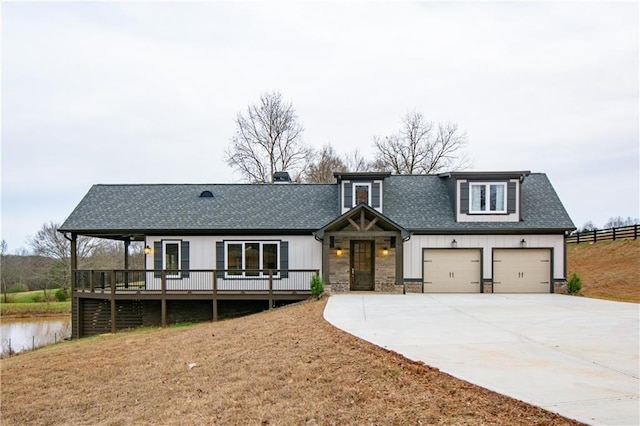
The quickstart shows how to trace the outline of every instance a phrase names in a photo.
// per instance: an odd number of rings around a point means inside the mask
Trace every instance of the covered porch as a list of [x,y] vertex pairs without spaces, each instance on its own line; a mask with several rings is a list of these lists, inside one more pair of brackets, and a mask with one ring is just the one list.
[[315,233],[316,238],[322,241],[323,253],[323,262],[322,269],[324,282],[330,286],[332,291],[340,292],[351,291],[403,292],[403,244],[410,236],[409,232],[366,204],[360,204],[336,219]]

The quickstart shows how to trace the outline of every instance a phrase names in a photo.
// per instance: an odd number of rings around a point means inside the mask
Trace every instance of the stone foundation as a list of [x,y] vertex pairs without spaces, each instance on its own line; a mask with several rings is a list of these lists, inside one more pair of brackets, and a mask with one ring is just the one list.
[[559,282],[554,282],[554,293],[559,294],[568,294],[568,285],[567,281],[561,281]]

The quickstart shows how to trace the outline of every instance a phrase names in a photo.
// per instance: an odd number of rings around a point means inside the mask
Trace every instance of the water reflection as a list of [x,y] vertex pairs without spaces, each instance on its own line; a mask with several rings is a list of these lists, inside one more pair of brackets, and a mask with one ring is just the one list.
[[50,344],[64,339],[70,337],[71,332],[70,317],[52,317],[50,318],[32,318],[2,319],[0,326],[0,333],[2,344],[2,355],[7,356],[9,352],[16,353]]

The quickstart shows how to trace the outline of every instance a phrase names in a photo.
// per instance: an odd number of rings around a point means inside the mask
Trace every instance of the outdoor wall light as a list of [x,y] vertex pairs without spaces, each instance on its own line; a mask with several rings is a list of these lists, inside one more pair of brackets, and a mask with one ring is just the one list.
[[384,247],[382,251],[383,255],[386,256],[388,255],[389,251],[387,247]]
[[523,238],[520,242],[520,246],[523,248],[525,248],[527,244],[526,240]]
[[337,257],[338,256],[342,256],[342,248],[340,247],[339,246],[336,250]]
[[451,243],[451,247],[453,248],[457,248],[457,244],[458,244],[456,240],[454,238]]
[[151,249],[150,246],[146,245],[148,246],[145,246],[144,251],[145,254],[147,255],[151,253]]

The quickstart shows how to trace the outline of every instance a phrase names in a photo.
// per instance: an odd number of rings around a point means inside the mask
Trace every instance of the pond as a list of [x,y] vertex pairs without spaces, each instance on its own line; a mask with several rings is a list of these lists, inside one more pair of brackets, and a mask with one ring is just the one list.
[[16,353],[54,343],[70,337],[71,333],[71,317],[48,317],[46,318],[30,318],[2,319],[0,326],[0,332],[2,347],[2,355],[5,356],[10,353]]

